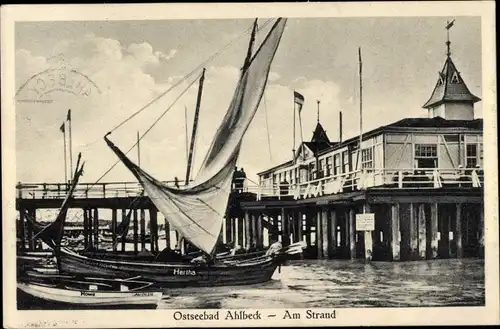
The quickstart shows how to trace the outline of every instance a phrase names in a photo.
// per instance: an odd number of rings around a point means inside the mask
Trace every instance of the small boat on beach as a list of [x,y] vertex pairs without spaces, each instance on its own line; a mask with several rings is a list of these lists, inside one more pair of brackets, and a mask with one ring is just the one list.
[[153,283],[143,281],[107,279],[97,278],[84,278],[80,279],[76,277],[63,275],[40,275],[38,280],[23,280],[18,282],[17,287],[21,295],[25,294],[24,299],[31,298],[31,302],[42,305],[48,302],[53,305],[80,308],[96,307],[97,308],[119,308],[124,307],[129,308],[133,307],[144,308],[155,308],[163,296],[161,290],[154,290],[148,289]]

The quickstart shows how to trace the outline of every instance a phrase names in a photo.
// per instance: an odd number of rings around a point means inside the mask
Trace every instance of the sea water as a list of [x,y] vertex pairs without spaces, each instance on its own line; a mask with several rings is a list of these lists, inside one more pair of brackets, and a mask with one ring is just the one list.
[[[484,261],[480,259],[444,259],[440,260],[405,262],[373,262],[341,260],[312,260],[292,261],[276,270],[271,281],[262,284],[220,287],[165,289],[164,294],[168,296],[159,303],[158,309],[194,309],[279,308],[386,307],[470,306],[485,306]],[[36,305],[35,309],[43,310],[45,305]]]
[[485,304],[484,275],[484,261],[479,259],[447,259],[441,260],[406,262],[373,262],[338,260],[308,260],[291,262],[275,272],[271,281],[263,284],[235,287],[195,288],[171,289],[164,292],[171,297],[162,300],[158,308],[171,309],[194,308],[295,308],[368,307],[414,307],[437,306],[480,306]]

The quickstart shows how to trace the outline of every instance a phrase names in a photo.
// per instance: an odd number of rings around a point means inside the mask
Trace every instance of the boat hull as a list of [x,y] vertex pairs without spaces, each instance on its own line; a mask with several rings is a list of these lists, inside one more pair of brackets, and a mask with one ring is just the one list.
[[43,308],[51,307],[56,308],[62,307],[85,308],[133,308],[156,308],[162,297],[162,293],[157,291],[148,292],[136,291],[113,292],[103,291],[85,291],[62,289],[39,284],[19,282],[17,286],[18,290],[18,306],[30,308],[32,306]]
[[94,259],[79,255],[66,250],[61,250],[59,257],[59,265],[61,273],[87,275],[97,275],[101,277],[126,278],[139,276],[143,279],[150,281],[163,288],[193,287],[224,286],[252,284],[266,282],[270,280],[279,264],[277,259],[269,257],[261,257],[254,261],[248,260],[239,264],[223,265],[225,264],[206,265],[182,264],[122,261]]

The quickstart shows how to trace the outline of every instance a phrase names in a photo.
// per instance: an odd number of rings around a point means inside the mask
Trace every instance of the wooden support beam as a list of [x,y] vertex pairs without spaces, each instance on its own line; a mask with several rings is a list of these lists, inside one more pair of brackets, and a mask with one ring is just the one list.
[[243,219],[242,217],[238,217],[236,218],[237,230],[237,244],[241,247],[243,248],[244,247],[243,242],[243,223]]
[[329,222],[328,215],[329,211],[325,206],[321,211],[321,227],[322,251],[322,257],[325,258],[329,258]]
[[95,249],[98,250],[99,246],[99,223],[98,208],[94,208],[94,217],[93,215],[94,221],[94,241]]
[[296,216],[297,228],[297,240],[298,242],[302,242],[304,240],[303,235],[303,212],[299,211],[300,212],[296,212],[297,218]]
[[134,252],[137,253],[138,251],[138,214],[137,209],[133,209],[133,236]]
[[251,227],[251,246],[256,247],[257,247],[258,243],[257,226],[257,217],[254,211],[250,213]]
[[338,223],[337,216],[337,212],[334,208],[330,213],[330,228],[329,232],[330,238],[330,242],[329,255],[333,255],[332,256],[336,254],[338,240],[337,239],[337,229]]
[[232,242],[232,237],[231,222],[231,218],[229,214],[230,213],[227,213],[224,219],[225,223],[225,233],[224,231],[225,237],[225,243],[227,244],[231,242]]
[[479,243],[479,256],[482,257],[484,256],[484,251],[485,241],[484,235],[485,231],[484,212],[484,203],[481,203],[479,209],[480,207],[479,218],[479,226],[478,224],[479,231],[478,229],[479,237],[478,241]]
[[166,218],[164,216],[164,228],[165,234],[166,248],[172,249],[171,248],[170,229],[170,225]]
[[150,244],[150,251],[153,252],[158,251],[158,230],[157,215],[157,211],[154,207],[149,209],[150,230],[150,235],[151,239]]
[[[374,247],[373,242],[372,231],[363,231],[365,253],[365,260],[369,260],[368,261],[372,260]],[[362,212],[365,213],[370,213],[371,209],[369,204],[365,203],[362,207],[363,207]]]
[[462,204],[457,202],[456,207],[456,217],[455,236],[454,238],[456,242],[456,257],[459,258],[463,258],[463,251],[462,230]]
[[289,215],[287,210],[283,207],[281,209],[281,226],[282,242],[283,246],[286,246],[290,244],[290,230],[289,223],[290,223],[288,215]]
[[[126,249],[126,239],[124,238],[122,238],[121,243],[121,250],[123,253]],[[121,222],[125,221],[127,213],[126,214],[126,209],[122,209],[122,220]]]
[[419,259],[424,260],[426,259],[426,248],[427,244],[426,239],[426,224],[425,205],[423,204],[419,204],[418,206],[417,204],[418,220],[418,253]]
[[391,204],[391,232],[392,232],[391,236],[392,258],[393,261],[399,261],[400,259],[400,207],[399,203]]
[[349,234],[349,243],[350,259],[353,260],[356,258],[356,239],[355,218],[355,214],[354,209],[349,209],[347,214],[348,218]]
[[245,243],[244,247],[246,250],[250,249],[251,243],[251,232],[250,213],[247,211],[245,211],[244,216],[244,228],[245,238],[244,243]]
[[320,208],[316,212],[316,225],[315,223],[316,231],[316,242],[317,256],[318,260],[323,258],[322,237],[322,213]]
[[410,217],[409,217],[410,239],[410,260],[414,260],[418,259],[418,242],[419,238],[418,221],[418,217],[416,214],[416,208],[414,204],[410,202],[409,206],[410,208],[409,213]]
[[436,259],[438,256],[438,204],[436,203],[432,203],[431,206],[430,230],[431,246],[431,259]]
[[145,211],[144,209],[140,209],[140,237],[141,247],[141,251],[144,251],[145,249],[146,241],[146,232],[145,215]]
[[117,251],[116,241],[117,239],[116,235],[117,221],[117,209],[112,209],[112,220],[111,224],[112,234],[112,242],[113,244],[112,249],[113,251]]
[[263,248],[263,225],[262,227],[263,214],[261,213],[259,213],[257,217],[256,225],[257,239],[257,247],[259,248]]
[[25,209],[21,207],[19,210],[19,237],[21,241],[21,250],[23,250],[23,252],[26,248],[26,244],[25,227]]
[[91,209],[85,209],[86,214],[87,212],[88,226],[88,232],[87,230],[89,247],[90,249],[94,249],[94,243],[93,234],[94,230],[93,228],[94,226],[93,221],[93,217]]
[[84,244],[84,248],[86,251],[89,247],[88,230],[88,214],[86,210],[87,209],[82,209],[83,213],[83,226]]
[[[28,221],[27,229],[28,233],[27,235],[28,237],[28,250],[33,251],[35,248],[35,240],[33,239],[34,233],[34,229],[33,225],[31,221]],[[28,211],[29,215],[34,222],[36,222],[36,211],[34,208],[30,208]]]

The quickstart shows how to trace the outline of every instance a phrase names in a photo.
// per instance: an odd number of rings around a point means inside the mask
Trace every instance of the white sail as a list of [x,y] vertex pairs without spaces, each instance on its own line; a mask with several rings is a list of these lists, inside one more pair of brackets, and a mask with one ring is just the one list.
[[232,101],[207,153],[196,179],[189,186],[182,188],[174,188],[166,186],[148,174],[132,162],[105,136],[105,141],[137,178],[154,204],[176,230],[191,243],[208,254],[212,253],[217,242],[225,215],[234,171],[239,154],[241,142],[257,110],[266,86],[271,65],[285,27],[286,19],[279,18],[276,22],[247,66],[243,71],[235,91]]

